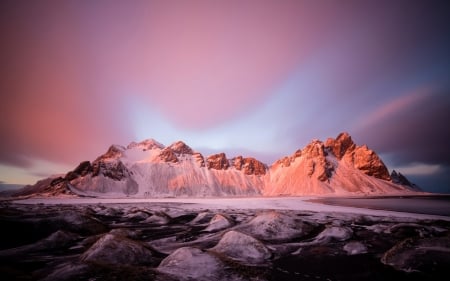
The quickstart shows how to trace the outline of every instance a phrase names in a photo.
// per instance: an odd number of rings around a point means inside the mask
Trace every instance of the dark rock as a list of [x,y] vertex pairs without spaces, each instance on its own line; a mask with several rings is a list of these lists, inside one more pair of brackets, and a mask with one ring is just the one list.
[[417,190],[421,190],[420,189],[416,184],[410,182],[404,175],[399,172],[397,172],[394,170],[393,170],[390,176],[393,183],[402,185],[410,187]]
[[347,132],[343,132],[338,135],[336,139],[329,138],[325,143],[325,147],[329,149],[339,160],[343,157],[345,153],[350,152],[354,150],[356,146],[353,141],[351,137]]
[[164,162],[177,163],[178,161],[178,159],[173,150],[169,148],[165,148],[164,151],[163,149],[159,155],[160,159],[164,161]]
[[191,148],[183,142],[182,141],[178,141],[169,146],[169,147],[174,153],[179,154],[187,154],[191,155],[194,153],[192,149],[193,148]]
[[72,180],[80,176],[84,176],[88,174],[93,172],[93,168],[90,162],[88,161],[83,161],[72,171],[68,172],[64,178],[66,180],[70,182]]
[[207,157],[207,165],[208,169],[225,170],[229,168],[229,163],[226,157],[225,153],[221,153],[217,154],[211,155]]
[[389,265],[395,268],[395,269],[409,272],[414,271],[429,272],[438,271],[450,273],[448,266],[450,263],[450,237],[436,237],[432,238],[418,239],[412,238],[408,238],[397,244],[389,250],[382,256],[381,261],[385,264]]
[[131,240],[121,235],[107,234],[101,238],[87,251],[80,257],[82,261],[93,262],[101,264],[135,265],[140,265],[151,264],[153,261],[153,257],[152,252],[141,243]]
[[263,163],[259,161],[254,158],[249,157],[244,159],[241,155],[232,159],[233,166],[238,170],[243,170],[243,172],[247,175],[262,175],[266,174],[266,167]]
[[344,158],[345,158],[353,164],[353,166],[367,175],[377,178],[385,180],[391,180],[389,173],[387,168],[383,162],[375,152],[371,150],[365,145],[355,148],[351,153],[347,153]]
[[106,162],[101,160],[99,161],[95,161],[92,166],[93,171],[93,175],[94,177],[100,175],[100,174],[111,179],[119,181],[123,179],[129,177],[130,173],[124,164],[120,161]]
[[205,167],[205,161],[203,155],[200,153],[197,152],[193,154],[193,157],[197,163],[199,167]]

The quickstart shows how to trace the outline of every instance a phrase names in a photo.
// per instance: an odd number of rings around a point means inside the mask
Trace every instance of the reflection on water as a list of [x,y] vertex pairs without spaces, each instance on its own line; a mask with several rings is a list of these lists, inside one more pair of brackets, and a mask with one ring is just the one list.
[[434,196],[407,196],[385,197],[365,197],[343,198],[323,198],[316,200],[319,202],[331,205],[335,205],[344,206],[364,208],[385,210],[394,211],[415,213],[437,215],[450,216],[450,195],[438,195]]

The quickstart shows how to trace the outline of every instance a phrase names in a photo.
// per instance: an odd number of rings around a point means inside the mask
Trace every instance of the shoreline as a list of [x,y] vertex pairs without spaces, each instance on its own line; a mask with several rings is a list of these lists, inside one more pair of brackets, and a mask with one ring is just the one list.
[[[19,204],[70,205],[136,204],[149,204],[154,203],[175,204],[179,208],[194,210],[209,209],[215,210],[222,209],[244,209],[261,210],[265,209],[282,210],[299,210],[316,212],[345,213],[386,217],[396,217],[422,219],[443,220],[450,221],[450,215],[419,213],[410,211],[408,212],[384,208],[376,208],[364,206],[356,206],[347,202],[342,201],[370,200],[408,200],[405,195],[397,195],[369,197],[363,196],[357,197],[333,196],[310,196],[288,197],[225,197],[203,198],[180,197],[176,198],[67,198],[31,198],[20,200],[7,201],[8,203]],[[407,198],[418,198],[423,200],[427,198],[439,198],[443,197],[450,200],[450,195],[431,195],[415,195]],[[334,204],[329,203],[334,200]],[[335,201],[340,201],[339,204]]]

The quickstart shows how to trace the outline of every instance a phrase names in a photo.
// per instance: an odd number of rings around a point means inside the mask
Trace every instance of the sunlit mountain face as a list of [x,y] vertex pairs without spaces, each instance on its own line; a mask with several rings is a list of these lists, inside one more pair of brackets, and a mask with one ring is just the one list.
[[287,1],[224,1],[219,3],[208,1],[134,1],[123,3],[76,1],[42,1],[26,4],[15,1],[0,2],[1,69],[0,112],[0,180],[3,184],[30,184],[54,174],[64,174],[82,161],[94,159],[112,143],[124,144],[153,137],[166,145],[182,140],[203,155],[211,155],[223,152],[231,158],[239,155],[251,156],[268,165],[317,139],[325,140],[343,131],[349,131],[356,143],[365,144],[378,153],[388,167],[401,173],[427,191],[450,192],[450,153],[448,147],[450,111],[449,56],[450,10],[446,1],[348,1],[342,3]]

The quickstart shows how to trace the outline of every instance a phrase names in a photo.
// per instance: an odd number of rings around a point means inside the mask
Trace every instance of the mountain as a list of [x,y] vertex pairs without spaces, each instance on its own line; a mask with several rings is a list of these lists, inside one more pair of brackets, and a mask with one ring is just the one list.
[[182,141],[178,141],[166,147],[152,138],[138,143],[132,142],[127,146],[113,145],[102,155],[93,161],[83,161],[72,171],[63,176],[48,178],[26,187],[16,194],[24,196],[37,193],[41,195],[54,196],[68,195],[110,197],[122,197],[126,196],[139,197],[198,196],[265,196],[298,195],[351,194],[391,194],[412,192],[418,188],[409,182],[404,176],[394,171],[391,176],[379,156],[365,145],[357,146],[348,133],[340,133],[336,139],[330,138],[325,141],[314,140],[305,147],[288,156],[282,158],[269,166],[251,157],[238,156],[230,159],[223,153],[216,154],[205,157],[200,153],[195,151]]

